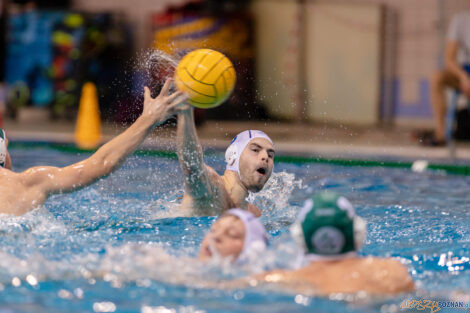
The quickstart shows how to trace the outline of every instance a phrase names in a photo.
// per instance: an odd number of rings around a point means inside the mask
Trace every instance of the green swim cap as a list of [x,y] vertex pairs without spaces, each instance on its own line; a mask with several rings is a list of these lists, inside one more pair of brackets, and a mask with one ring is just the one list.
[[[298,217],[297,227],[293,227],[297,230],[297,236],[302,237],[306,254],[313,254],[327,256],[339,255],[354,251],[358,249],[358,241],[363,242],[365,235],[365,224],[362,220],[358,223],[359,218],[355,216],[354,208],[346,198],[330,192],[325,192],[313,196],[312,198],[305,201],[304,206]],[[360,224],[359,229],[355,224]],[[361,235],[357,236],[358,229],[360,234]]]

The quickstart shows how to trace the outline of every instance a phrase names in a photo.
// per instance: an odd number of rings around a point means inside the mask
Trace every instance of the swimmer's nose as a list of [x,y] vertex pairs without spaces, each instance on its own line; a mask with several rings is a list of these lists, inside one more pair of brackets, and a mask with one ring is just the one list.
[[267,162],[269,158],[268,154],[266,150],[263,150],[260,152],[260,156],[262,161],[266,161]]

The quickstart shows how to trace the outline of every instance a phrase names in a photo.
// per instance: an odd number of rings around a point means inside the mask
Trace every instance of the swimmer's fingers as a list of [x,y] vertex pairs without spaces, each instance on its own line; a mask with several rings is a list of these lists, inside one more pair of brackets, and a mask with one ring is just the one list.
[[182,103],[184,104],[182,104],[178,107],[177,107],[171,111],[173,112],[171,113],[175,114],[185,111],[187,111],[190,107],[190,105],[186,104]]
[[168,103],[172,102],[174,99],[181,95],[182,95],[184,94],[180,91],[178,91],[174,93],[167,97],[166,100]]
[[173,101],[168,107],[169,111],[176,113],[177,112],[187,110],[189,107],[189,105],[184,103],[185,100],[187,100],[188,96],[184,94],[182,94]]
[[163,86],[159,95],[160,96],[165,96],[167,95],[171,85],[172,81],[171,77],[170,79],[169,77],[165,82]]
[[147,103],[152,100],[150,92],[150,90],[146,85],[144,88],[144,103]]
[[169,109],[179,109],[184,108],[182,109],[189,107],[189,105],[185,104],[186,99],[187,101],[188,96],[184,94],[178,97],[169,105]]

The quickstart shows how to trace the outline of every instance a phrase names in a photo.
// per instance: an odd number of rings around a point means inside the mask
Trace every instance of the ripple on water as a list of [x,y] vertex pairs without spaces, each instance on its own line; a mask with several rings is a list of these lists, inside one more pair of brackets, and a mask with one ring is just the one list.
[[[315,298],[307,298],[255,288],[242,289],[242,294],[232,290],[199,289],[201,282],[210,282],[246,274],[249,269],[202,264],[188,260],[197,256],[199,243],[213,221],[213,217],[182,217],[177,205],[183,193],[182,177],[176,160],[148,156],[130,158],[122,168],[94,185],[69,195],[55,195],[42,207],[21,217],[0,217],[0,310],[5,307],[25,308],[34,296],[37,302],[36,312],[52,312],[57,308],[66,308],[70,311],[93,311],[94,304],[113,303],[118,311],[138,311],[163,308],[182,312],[188,307],[209,312],[237,311],[241,303],[245,311],[267,312],[266,301],[275,302],[277,311],[301,312],[322,311],[374,312],[396,308],[404,297],[387,299],[354,301],[350,305],[347,298],[330,300]],[[360,215],[368,222],[369,236],[360,254],[399,257],[409,268],[421,291],[413,297],[431,296],[448,300],[451,294],[462,297],[470,293],[468,242],[470,215],[465,198],[470,182],[468,177],[447,175],[439,172],[414,173],[404,169],[361,168],[311,164],[301,165],[276,163],[276,172],[263,191],[255,195],[255,202],[263,211],[262,221],[266,224],[273,243],[258,263],[251,264],[251,269],[257,271],[263,268],[290,268],[295,264],[296,248],[287,232],[304,200],[313,192],[328,190],[342,193],[352,201]],[[58,165],[73,163],[87,156],[62,153],[45,149],[11,150],[19,170],[36,164],[38,154],[45,160],[57,160]],[[224,167],[223,158],[208,158],[208,163],[221,173]],[[179,302],[183,297],[186,301],[183,308]]]

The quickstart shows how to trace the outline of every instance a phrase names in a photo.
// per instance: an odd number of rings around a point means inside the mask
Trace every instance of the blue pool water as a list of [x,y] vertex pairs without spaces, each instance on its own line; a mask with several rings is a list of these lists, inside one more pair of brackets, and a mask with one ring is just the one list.
[[[427,299],[440,300],[464,299],[470,292],[470,229],[470,213],[467,194],[470,187],[470,177],[451,175],[440,172],[414,173],[405,169],[346,167],[329,165],[276,163],[274,176],[265,190],[256,196],[256,202],[263,211],[262,220],[268,229],[272,242],[265,259],[251,269],[292,266],[293,243],[288,236],[288,229],[303,201],[312,191],[329,190],[343,193],[353,202],[359,215],[367,221],[369,234],[361,254],[398,257],[407,265],[419,289],[416,293],[396,297],[355,299],[334,295],[329,298],[310,297],[263,288],[252,288],[233,290],[200,287],[202,283],[247,274],[250,269],[192,263],[189,258],[197,255],[199,243],[213,221],[214,217],[182,217],[177,205],[183,193],[182,177],[176,159],[150,156],[133,156],[117,172],[89,187],[71,194],[53,196],[40,208],[21,217],[0,216],[0,313],[11,312],[140,312],[144,313],[201,312],[407,312],[399,308],[402,301]],[[83,159],[87,154],[68,153],[42,147],[20,148],[10,150],[17,172],[37,164],[63,166]],[[224,166],[221,156],[208,157],[207,162],[220,173]]]

